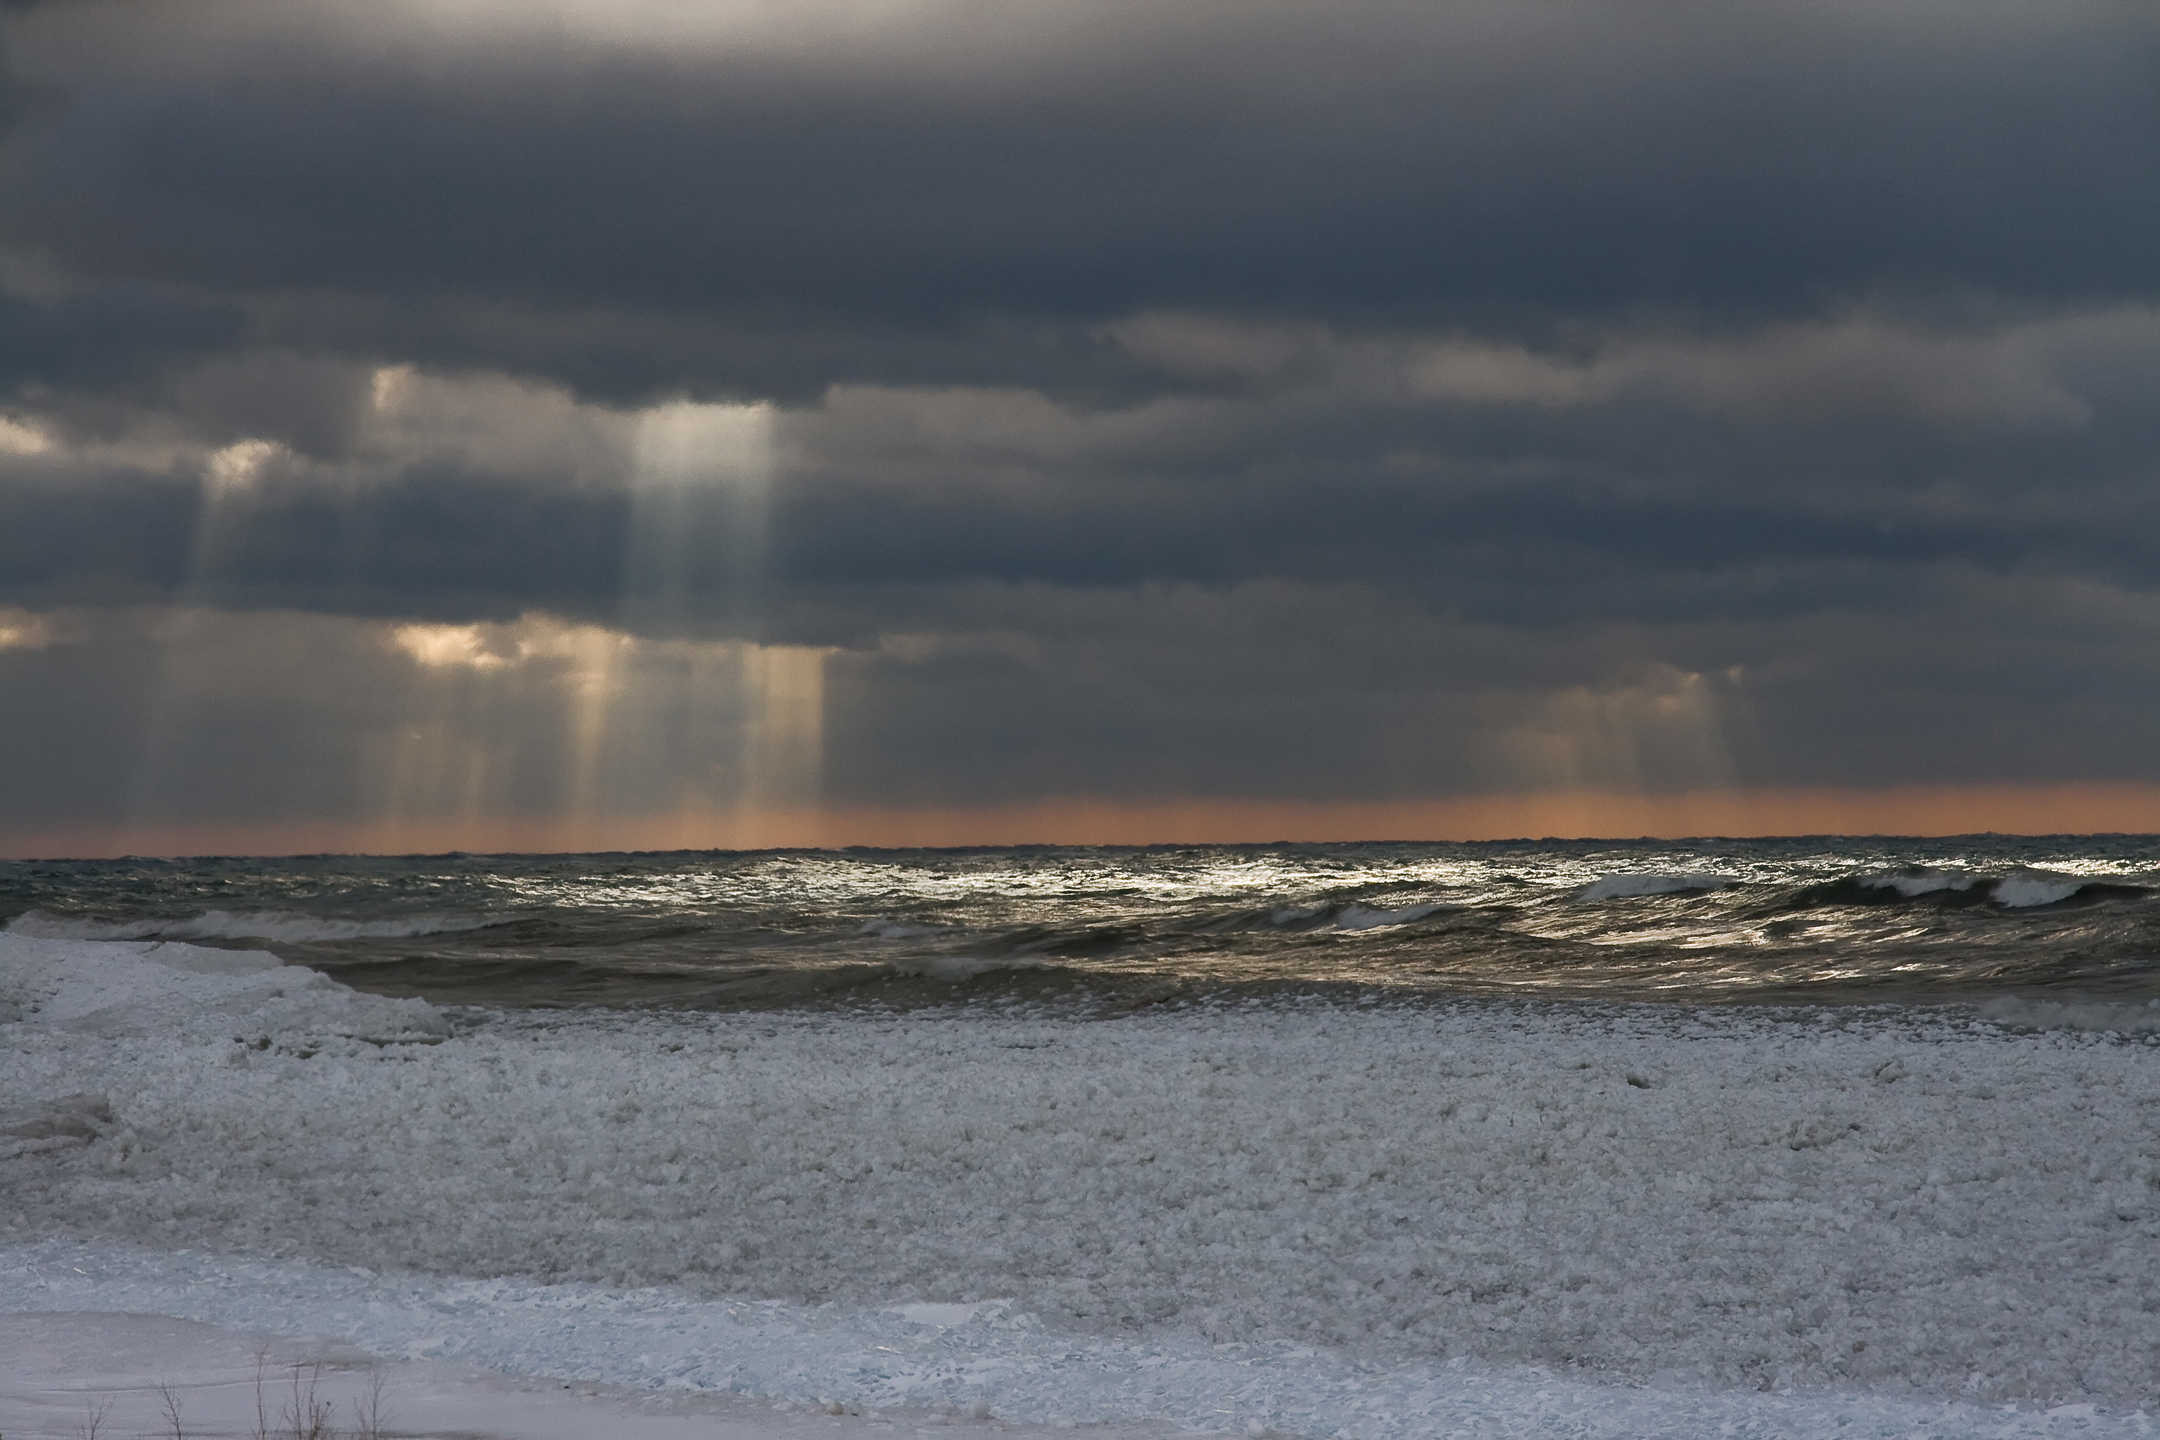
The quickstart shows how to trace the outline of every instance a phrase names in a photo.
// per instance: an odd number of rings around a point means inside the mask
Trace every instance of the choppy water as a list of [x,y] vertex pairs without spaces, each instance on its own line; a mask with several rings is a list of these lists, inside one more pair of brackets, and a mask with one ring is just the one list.
[[1550,998],[1780,1003],[1977,1003],[2001,997],[2141,1004],[2160,1002],[2160,837],[1983,837],[1948,840],[1835,839],[934,850],[0,863],[0,918],[16,933],[87,938],[163,938],[268,949],[365,989],[444,1002],[738,1007],[1033,1000],[1123,1008],[1188,998],[1310,989],[1356,999],[1520,995]]

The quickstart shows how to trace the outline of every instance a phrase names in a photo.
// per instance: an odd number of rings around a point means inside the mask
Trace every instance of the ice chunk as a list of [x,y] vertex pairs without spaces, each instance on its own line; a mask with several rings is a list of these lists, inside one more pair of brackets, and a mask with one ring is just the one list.
[[114,1117],[106,1095],[81,1093],[8,1109],[0,1109],[0,1159],[82,1144],[94,1138],[99,1130],[113,1123]]
[[892,1313],[913,1324],[943,1328],[954,1328],[969,1324],[981,1318],[1002,1317],[1012,1304],[1011,1300],[996,1299],[969,1303],[918,1303],[894,1307]]

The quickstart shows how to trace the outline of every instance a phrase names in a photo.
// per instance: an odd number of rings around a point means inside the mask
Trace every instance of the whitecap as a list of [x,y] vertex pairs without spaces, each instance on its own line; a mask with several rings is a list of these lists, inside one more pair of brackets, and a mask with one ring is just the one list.
[[2058,903],[2077,894],[2088,883],[2084,878],[2029,871],[2013,874],[1997,882],[1992,889],[1991,898],[1999,905],[2009,908],[2028,908]]
[[1420,903],[1392,910],[1374,909],[1354,904],[1346,906],[1333,920],[1334,927],[1342,930],[1361,931],[1404,925],[1429,916],[1441,907],[1436,903]]
[[1574,898],[1579,902],[1595,902],[1618,898],[1630,898],[1711,891],[1723,888],[1731,882],[1726,877],[1705,873],[1623,873],[1603,876],[1580,890]]
[[1025,957],[997,959],[974,956],[948,955],[932,955],[891,961],[893,971],[900,975],[949,982],[960,982],[1001,971],[1033,970],[1041,967],[1040,961]]

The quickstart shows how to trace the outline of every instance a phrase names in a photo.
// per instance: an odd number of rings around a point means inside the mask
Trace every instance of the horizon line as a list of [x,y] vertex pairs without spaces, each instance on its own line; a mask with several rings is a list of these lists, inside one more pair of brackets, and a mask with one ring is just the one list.
[[1845,838],[1939,839],[1970,836],[2139,835],[2160,833],[2160,782],[1919,786],[1729,789],[1653,795],[1591,790],[1519,792],[1392,801],[1213,799],[1113,800],[1079,796],[980,806],[797,807],[721,813],[686,811],[640,816],[475,816],[462,818],[125,823],[0,828],[0,858],[14,861],[216,857],[606,854],[720,851],[1222,845]]

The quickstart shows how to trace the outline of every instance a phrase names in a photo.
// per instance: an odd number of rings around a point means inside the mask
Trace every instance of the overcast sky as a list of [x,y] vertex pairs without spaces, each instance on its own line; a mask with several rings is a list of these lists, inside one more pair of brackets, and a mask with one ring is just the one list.
[[0,852],[1057,838],[1708,828],[2160,828],[2160,10],[2145,0],[1647,0],[1173,4],[1119,0],[6,0],[0,33]]

